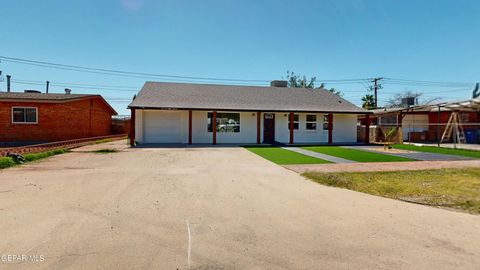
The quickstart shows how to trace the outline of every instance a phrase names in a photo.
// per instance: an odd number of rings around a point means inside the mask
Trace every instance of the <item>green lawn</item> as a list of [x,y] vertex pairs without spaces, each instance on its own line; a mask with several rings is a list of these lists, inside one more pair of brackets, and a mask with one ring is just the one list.
[[268,160],[280,165],[295,164],[314,164],[331,163],[328,161],[308,156],[291,151],[283,149],[279,147],[261,147],[263,146],[258,147],[252,146],[254,147],[244,147],[248,150]]
[[441,147],[429,146],[420,146],[405,144],[395,144],[392,148],[407,150],[422,152],[436,153],[462,156],[476,158],[480,158],[480,151],[471,150],[459,149],[445,148]]
[[375,153],[371,152],[354,149],[347,148],[336,146],[307,146],[301,148],[312,151],[341,158],[354,161],[361,162],[387,162],[410,161],[415,161],[412,159],[384,154]]
[[480,214],[480,168],[469,168],[467,169],[443,169],[433,170],[411,171],[379,172],[357,173],[316,173],[312,172],[304,173],[303,176],[321,184],[343,188],[385,197],[428,205],[446,207],[460,209],[473,213]]

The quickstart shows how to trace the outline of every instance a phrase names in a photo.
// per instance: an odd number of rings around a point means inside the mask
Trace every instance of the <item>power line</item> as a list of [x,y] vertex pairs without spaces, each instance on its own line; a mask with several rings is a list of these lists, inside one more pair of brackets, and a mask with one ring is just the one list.
[[[50,81],[50,83],[60,84],[65,85],[76,85],[83,86],[98,87],[117,88],[126,88],[133,89],[131,88],[136,88],[139,86],[123,86],[116,85],[96,84],[92,84],[80,83],[66,82],[62,82]],[[45,83],[45,81],[36,80],[16,79],[14,80],[17,81],[25,82],[40,83]]]
[[49,62],[32,60],[12,57],[0,56],[0,58],[7,62],[14,62],[24,64],[41,65],[47,67],[70,70],[73,69],[76,71],[94,72],[107,73],[113,73],[125,75],[129,76],[132,75],[151,77],[158,77],[178,79],[208,80],[215,81],[226,81],[249,82],[270,82],[265,80],[243,79],[220,78],[208,77],[182,76],[177,75],[159,74],[137,72],[117,70],[100,68],[87,67],[75,65],[71,65]]
[[403,79],[385,78],[385,84],[389,84],[406,85],[414,85],[430,87],[465,87],[473,85],[473,83],[465,82],[447,82],[431,81],[413,80]]
[[[83,84],[77,83],[73,84],[69,83],[59,83],[50,81],[50,86],[65,87],[70,87],[75,86],[75,88],[84,89],[89,89],[105,91],[116,91],[133,92],[137,92],[140,90],[130,89],[124,89],[114,88],[110,86],[104,85],[96,85],[99,87],[91,87],[87,85],[91,85],[89,84]],[[44,86],[46,82],[35,80],[21,80],[17,79],[11,81],[14,82],[18,84],[27,85]],[[364,93],[367,91],[363,90],[342,90],[342,92],[347,93]]]
[[[64,84],[54,83],[50,82],[50,86],[65,87],[72,87],[72,85],[76,88],[82,89],[97,90],[113,91],[126,92],[137,92],[140,90],[136,89],[125,89],[106,87],[96,87],[82,86],[79,84],[76,85],[70,84]],[[28,82],[30,81],[16,80],[12,80],[12,82],[14,82],[18,84],[28,85],[43,86],[45,85],[45,83],[34,81]]]
[[[163,74],[158,74],[139,72],[118,70],[102,68],[88,67],[80,66],[76,65],[64,64],[20,58],[3,56],[0,56],[0,59],[6,62],[36,66],[56,69],[90,73],[108,75],[139,78],[147,78],[151,79],[155,78],[159,78],[183,82],[192,82],[192,80],[196,80],[200,82],[209,81],[217,82],[221,81],[225,82],[262,83],[267,84],[272,80],[252,79],[242,79],[228,78],[208,77],[186,76]],[[368,78],[358,78],[356,79],[318,79],[317,82],[343,84],[354,84],[368,81]]]
[[[109,75],[144,78],[181,79],[207,81],[220,81],[260,83],[269,83],[271,80],[251,79],[220,78],[214,77],[208,77],[186,76],[166,74],[159,74],[139,72],[127,71],[102,68],[87,67],[75,65],[55,63],[51,62],[33,60],[21,58],[2,56],[0,57],[3,61],[7,62],[30,65],[43,67],[60,69],[81,72],[85,72]],[[463,82],[447,82],[429,81],[394,78],[383,78],[385,83],[401,85],[412,85],[446,87],[452,87],[469,86],[473,83]],[[316,81],[326,83],[347,84],[364,83],[375,79],[373,78],[358,78],[354,79],[319,79]]]

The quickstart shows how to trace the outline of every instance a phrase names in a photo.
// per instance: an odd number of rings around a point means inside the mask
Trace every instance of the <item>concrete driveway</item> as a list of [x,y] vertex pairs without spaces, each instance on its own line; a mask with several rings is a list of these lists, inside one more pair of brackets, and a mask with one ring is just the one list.
[[[0,171],[0,256],[0,269],[231,269],[477,269],[480,264],[480,217],[472,215],[395,201],[346,190],[327,187],[308,181],[297,174],[267,161],[241,148],[211,148],[145,149],[127,149],[119,153],[101,154],[78,152],[56,156],[44,161]],[[36,255],[37,263],[30,259],[8,262],[7,255]]]

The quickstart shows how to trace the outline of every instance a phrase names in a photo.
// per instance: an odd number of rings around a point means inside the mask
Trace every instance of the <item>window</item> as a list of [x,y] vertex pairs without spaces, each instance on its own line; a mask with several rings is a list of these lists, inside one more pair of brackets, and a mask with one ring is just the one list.
[[[217,113],[216,116],[216,131],[219,132],[230,132],[239,133],[240,131],[240,113]],[[212,132],[212,125],[213,113],[209,112],[208,114],[207,112],[207,126],[208,132]]]
[[[298,114],[294,114],[294,121],[293,119],[294,130],[298,130],[299,126],[299,116]],[[288,130],[290,130],[290,116],[288,113],[287,117],[288,121],[287,122],[288,126]]]
[[380,124],[386,126],[396,126],[397,124],[397,116],[395,115],[391,115],[389,116],[384,116],[380,117]]
[[[326,114],[324,115],[323,116],[323,130],[328,130],[329,128],[329,116],[330,115]],[[332,124],[333,126],[333,123]]]
[[38,122],[37,115],[37,108],[21,107],[12,107],[12,123],[27,123],[34,124]]
[[317,128],[317,116],[315,115],[306,115],[306,130],[316,130]]

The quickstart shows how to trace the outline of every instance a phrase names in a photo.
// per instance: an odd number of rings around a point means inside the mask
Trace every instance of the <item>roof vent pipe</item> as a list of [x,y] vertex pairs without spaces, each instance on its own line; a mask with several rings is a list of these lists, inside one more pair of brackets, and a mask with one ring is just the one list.
[[68,88],[65,88],[65,94],[69,95],[69,93],[70,95],[72,90]]
[[288,82],[283,80],[275,80],[271,81],[271,87],[288,87]]
[[11,91],[10,87],[11,89],[11,75],[6,75],[7,81],[7,92],[10,92]]

